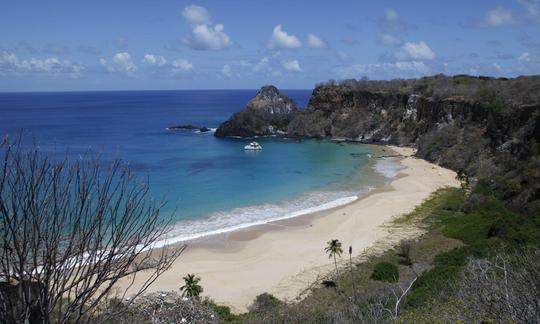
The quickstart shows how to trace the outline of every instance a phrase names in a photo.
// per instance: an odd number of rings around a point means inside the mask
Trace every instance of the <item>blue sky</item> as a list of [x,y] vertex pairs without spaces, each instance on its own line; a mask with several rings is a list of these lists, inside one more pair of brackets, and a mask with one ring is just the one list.
[[136,90],[141,89],[236,89],[257,88],[264,84],[274,84],[282,88],[311,88],[318,82],[334,79],[358,78],[383,79],[414,77],[439,73],[508,76],[540,73],[540,0],[474,1],[324,1],[306,0],[272,1],[120,1],[12,1],[0,0],[0,91]]

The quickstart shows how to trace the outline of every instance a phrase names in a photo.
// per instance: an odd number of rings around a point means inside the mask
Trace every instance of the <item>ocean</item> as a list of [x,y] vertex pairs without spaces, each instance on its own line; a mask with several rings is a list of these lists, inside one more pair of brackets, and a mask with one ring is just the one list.
[[[399,165],[388,160],[369,159],[379,149],[369,145],[336,143],[324,140],[302,140],[267,138],[256,139],[263,147],[262,151],[255,152],[242,149],[250,140],[215,138],[212,132],[202,133],[196,130],[168,130],[167,127],[180,124],[194,124],[214,129],[236,111],[243,109],[249,100],[256,95],[256,90],[188,90],[182,91],[131,91],[20,93],[0,93],[0,134],[14,137],[24,132],[26,143],[35,142],[43,152],[66,152],[72,158],[82,158],[89,149],[105,163],[118,158],[128,162],[137,176],[149,180],[153,197],[168,201],[162,212],[163,217],[174,217],[174,226],[169,236],[169,242],[186,240],[304,214],[349,203],[368,193],[371,189],[381,186],[398,173]],[[284,94],[294,99],[300,107],[306,107],[311,91],[306,90],[283,90]]]

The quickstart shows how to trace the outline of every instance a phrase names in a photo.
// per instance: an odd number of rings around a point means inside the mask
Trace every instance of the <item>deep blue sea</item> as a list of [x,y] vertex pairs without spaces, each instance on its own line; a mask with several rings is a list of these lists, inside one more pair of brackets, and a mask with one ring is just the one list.
[[[328,141],[261,138],[256,140],[264,146],[261,152],[250,152],[243,149],[249,140],[215,138],[212,132],[205,133],[189,130],[169,131],[166,127],[181,124],[191,124],[215,128],[233,113],[244,108],[247,102],[256,95],[256,90],[202,90],[198,91],[146,91],[38,93],[0,93],[0,134],[14,136],[24,131],[26,137],[36,141],[41,150],[48,152],[68,152],[74,158],[79,158],[90,149],[105,162],[118,158],[129,162],[136,174],[149,179],[153,197],[164,198],[168,203],[163,212],[165,216],[176,210],[174,215],[177,225],[171,234],[180,240],[265,222],[270,220],[290,217],[350,202],[395,174],[396,166],[389,163],[377,165],[367,157],[375,148],[366,145],[333,143]],[[306,106],[311,92],[306,90],[284,90],[285,94],[294,99],[300,107]]]

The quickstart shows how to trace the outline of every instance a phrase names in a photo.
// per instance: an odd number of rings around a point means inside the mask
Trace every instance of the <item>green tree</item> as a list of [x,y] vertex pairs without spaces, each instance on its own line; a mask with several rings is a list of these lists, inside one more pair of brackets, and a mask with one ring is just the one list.
[[203,292],[203,288],[199,285],[201,278],[196,276],[195,274],[187,274],[183,279],[185,284],[180,289],[182,292],[182,296],[190,298],[193,298],[198,299],[200,294]]
[[326,253],[328,253],[330,259],[331,258],[333,257],[335,265],[336,275],[337,276],[339,275],[338,271],[337,262],[336,256],[340,256],[343,252],[342,248],[342,244],[338,239],[334,239],[327,242],[327,246],[325,249]]

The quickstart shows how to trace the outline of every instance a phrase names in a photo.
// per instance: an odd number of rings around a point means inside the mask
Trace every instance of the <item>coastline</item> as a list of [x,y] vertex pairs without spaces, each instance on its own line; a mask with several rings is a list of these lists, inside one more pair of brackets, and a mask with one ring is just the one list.
[[[338,239],[343,243],[344,249],[353,246],[353,257],[365,256],[364,250],[384,250],[398,243],[400,239],[421,234],[418,230],[393,231],[385,226],[396,217],[411,211],[434,191],[445,186],[460,186],[453,172],[412,156],[414,149],[388,146],[392,150],[404,156],[399,162],[404,167],[386,187],[376,189],[351,203],[309,214],[259,225],[201,239],[191,243],[173,266],[149,287],[148,292],[177,290],[182,284],[181,277],[188,273],[194,273],[202,278],[201,283],[204,289],[203,296],[208,296],[220,304],[226,305],[236,312],[244,312],[258,294],[268,292],[281,299],[294,300],[320,277],[329,273],[333,266],[324,252],[325,243],[331,239]],[[140,272],[135,279],[135,287],[146,274]],[[119,283],[124,289],[127,281]]]

